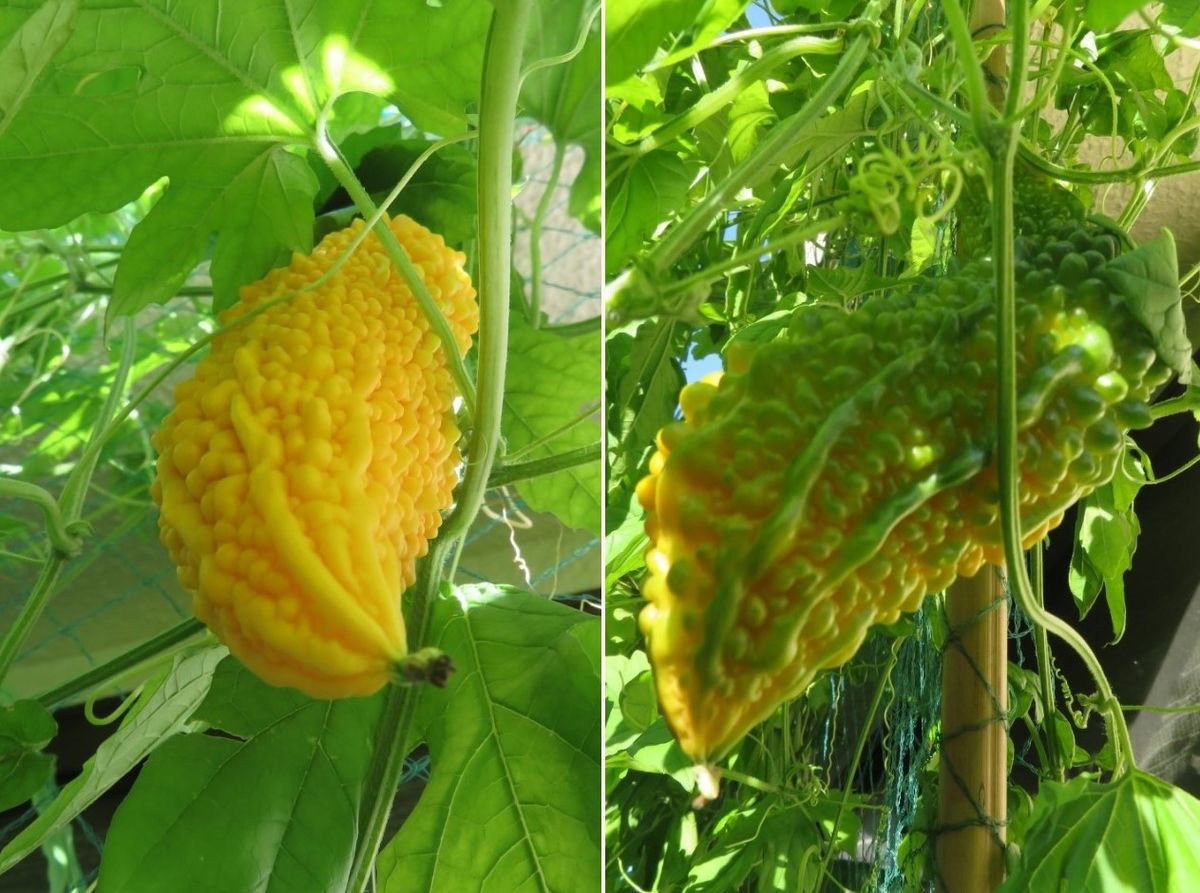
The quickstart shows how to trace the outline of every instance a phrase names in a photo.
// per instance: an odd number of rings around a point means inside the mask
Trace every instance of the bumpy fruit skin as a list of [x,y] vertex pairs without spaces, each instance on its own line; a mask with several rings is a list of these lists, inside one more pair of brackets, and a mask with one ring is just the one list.
[[[1003,562],[996,467],[995,315],[990,261],[981,260],[944,279],[923,281],[906,293],[878,296],[851,313],[828,307],[803,308],[794,315],[787,337],[760,346],[730,345],[724,371],[685,388],[680,398],[684,419],[660,430],[649,474],[637,487],[651,541],[641,627],[646,634],[662,711],[684,751],[700,764],[717,760],[783,701],[803,693],[819,670],[840,666],[857,651],[872,623],[891,623],[961,575],[974,575],[985,562]],[[1060,218],[1017,240],[1019,451],[1024,542],[1029,546],[1060,522],[1065,509],[1113,475],[1126,431],[1150,424],[1149,394],[1171,374],[1146,332],[1105,279],[1104,267],[1118,249],[1114,239],[1075,220]]]
[[[371,233],[332,278],[219,335],[191,379],[176,387],[176,405],[153,440],[160,455],[152,494],[161,507],[160,536],[178,567],[179,580],[194,593],[194,611],[245,665],[267,682],[325,698],[372,694],[385,684],[394,663],[407,652],[399,595],[415,578],[415,561],[425,553],[451,500],[459,459],[452,404],[456,391],[440,344],[403,279]],[[478,325],[478,308],[462,255],[410,218],[396,217],[390,224],[454,332],[459,351],[464,354]],[[241,302],[220,315],[225,326],[272,299],[316,282],[345,251],[364,223],[360,220],[325,238],[310,256],[294,255],[291,264],[242,289]]]

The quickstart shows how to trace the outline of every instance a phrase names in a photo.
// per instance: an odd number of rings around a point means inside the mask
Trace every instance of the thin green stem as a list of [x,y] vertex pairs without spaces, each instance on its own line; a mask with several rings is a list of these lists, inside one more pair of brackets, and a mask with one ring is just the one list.
[[1200,712],[1200,704],[1195,704],[1176,706],[1150,705],[1135,704],[1122,704],[1121,709],[1125,711],[1140,711],[1164,714],[1181,714],[1196,713]]
[[[376,855],[381,845],[395,794],[402,774],[405,760],[414,742],[409,741],[413,719],[424,687],[416,685],[394,685],[387,690],[375,737],[375,749],[363,783],[364,799],[360,809],[360,833],[346,889],[352,893],[363,893],[372,874]],[[431,545],[429,553],[420,565],[416,583],[406,595],[409,603],[405,612],[410,654],[419,649],[427,636],[432,603],[441,583],[446,556],[452,541],[440,538]]]
[[[81,515],[84,501],[100,452],[107,441],[109,425],[124,394],[136,356],[137,332],[132,316],[123,321],[122,350],[118,367],[82,456],[70,473],[57,504],[64,528],[70,531]],[[47,559],[16,619],[0,641],[0,684],[4,680],[15,662],[19,650],[41,615],[53,594],[66,561],[65,555],[56,550]]]
[[[417,584],[408,596],[406,615],[410,652],[425,646],[434,596],[441,586],[447,557],[455,551],[481,506],[498,446],[507,354],[512,232],[512,148],[521,59],[533,0],[513,0],[495,6],[484,58],[480,113],[478,170],[480,331],[477,370],[477,401],[467,453],[466,475],[457,495],[457,504],[422,564]],[[412,723],[421,689],[406,685],[389,690],[377,730],[376,748],[364,787],[366,796],[360,818],[361,831],[346,890],[356,893],[363,891],[369,880],[410,743]]]
[[[422,281],[415,266],[387,223],[380,218],[373,228],[384,250],[403,276],[432,330],[441,343],[447,364],[469,413],[474,413],[475,396],[474,388],[460,354],[454,334],[427,288]],[[330,140],[323,121],[318,126],[316,148],[323,160],[365,219],[374,217],[379,209]]]
[[578,56],[585,46],[592,27],[600,13],[602,3],[596,2],[588,12],[585,23],[580,29],[575,43],[569,51],[559,55],[545,58],[529,64],[521,73],[518,84],[518,92],[522,89],[526,80],[532,75],[540,71],[563,64],[568,63]]
[[206,628],[201,621],[193,618],[183,621],[141,644],[98,667],[92,669],[41,695],[37,699],[46,709],[53,709],[77,696],[98,688],[144,662],[156,659],[168,651],[204,633]]
[[[1056,695],[1051,652],[1047,630],[1041,626],[1034,626],[1034,643],[1042,700],[1042,731],[1047,741],[1046,767],[1049,773],[1060,782],[1065,781],[1065,764],[1059,751],[1057,734],[1053,724],[1056,711]],[[1044,559],[1042,542],[1033,547],[1030,559],[1034,598],[1039,608],[1044,608]]]
[[[731,43],[794,35],[800,35],[827,32],[834,32],[845,29],[849,23],[845,22],[822,22],[818,24],[778,25],[746,29],[721,35],[707,44],[709,49]],[[644,70],[648,72],[658,69],[658,65],[652,64]]]
[[1027,60],[1029,53],[1029,36],[1027,22],[1028,11],[1027,0],[1007,0],[1007,14],[1009,30],[1012,35],[1008,85],[1005,96],[1004,117],[1009,124],[1019,126],[1021,101],[1027,77]]
[[602,454],[600,440],[595,442],[539,459],[522,462],[498,464],[494,466],[489,481],[489,489],[555,473],[579,466],[600,461]]
[[541,327],[542,268],[541,261],[541,239],[543,227],[560,178],[566,151],[566,143],[556,140],[551,168],[541,196],[530,224],[530,254],[531,268],[529,318],[530,325],[536,329]]
[[980,61],[976,54],[967,20],[960,6],[960,0],[942,0],[942,6],[960,61],[960,68],[964,74],[969,103],[969,110],[976,130],[981,133],[986,130],[992,108],[988,98]]
[[562,337],[577,337],[581,335],[594,333],[600,331],[602,324],[602,317],[597,316],[570,323],[561,323],[543,326],[543,331],[551,332]]
[[575,417],[554,429],[549,431],[527,444],[505,455],[505,463],[513,463],[546,444],[552,443],[567,432],[588,421],[595,418],[600,408],[600,402],[598,398],[581,409]]
[[835,55],[844,49],[844,41],[840,39],[802,36],[787,41],[769,50],[756,60],[734,74],[718,88],[706,94],[685,111],[663,125],[631,147],[634,157],[643,156],[668,144],[731,104],[741,94],[750,87],[763,80],[773,71],[794,58],[803,55]]
[[478,172],[479,280],[481,318],[477,366],[479,400],[466,453],[467,470],[457,496],[457,507],[446,523],[443,535],[452,538],[465,534],[481,506],[498,449],[506,367],[511,280],[512,200],[512,149],[521,51],[533,0],[514,0],[496,7],[486,55],[481,98]]
[[705,267],[705,269],[691,276],[673,283],[669,288],[663,290],[663,295],[672,295],[686,292],[695,287],[718,280],[728,273],[750,265],[765,256],[811,240],[815,236],[838,228],[845,222],[843,217],[838,214],[812,222],[770,242],[745,250],[717,263]]
[[1150,485],[1155,485],[1167,482],[1179,476],[1189,470],[1200,462],[1200,455],[1197,455],[1178,468],[1164,475],[1156,477],[1146,483]]
[[53,495],[43,488],[32,483],[0,476],[0,496],[19,499],[33,503],[39,507],[43,514],[49,539],[54,549],[65,556],[77,555],[83,545],[81,539],[68,531],[67,524]]
[[[203,297],[212,295],[213,291],[212,286],[183,286],[176,289],[173,293],[174,297]],[[110,294],[113,290],[112,285],[102,284],[81,283],[74,287],[74,292],[85,294]]]
[[[734,195],[753,182],[772,173],[795,149],[795,145],[812,126],[838,101],[854,82],[867,58],[873,38],[865,32],[853,39],[847,46],[838,65],[800,110],[779,122],[768,132],[751,153],[729,172],[726,177],[679,221],[646,256],[646,269],[657,280],[688,250],[719,214],[725,211]],[[877,21],[880,7],[878,0],[873,0],[864,14],[863,20],[869,23]]]
[[[1073,43],[1075,30],[1075,10],[1073,4],[1067,4],[1062,11],[1063,20],[1061,24],[1063,35],[1062,41],[1059,45],[1051,73],[1040,80],[1034,96],[1027,105],[1017,112],[1016,118],[1036,122],[1037,115],[1055,90],[1067,63],[1071,56],[1071,47]],[[1040,45],[1043,52],[1043,60],[1049,48],[1048,42],[1044,41]]]
[[1200,412],[1200,388],[1193,388],[1178,397],[1163,401],[1152,406],[1151,411],[1152,418],[1156,421],[1162,418],[1185,413]]
[[1019,607],[1036,627],[1040,627],[1064,640],[1083,660],[1097,685],[1099,702],[1107,718],[1108,731],[1114,752],[1114,776],[1123,775],[1132,764],[1133,754],[1128,730],[1119,703],[1097,658],[1085,639],[1071,626],[1039,605],[1031,586],[1023,558],[1017,449],[1017,339],[1014,248],[1013,166],[1017,145],[1017,134],[1012,122],[994,126],[978,135],[991,154],[993,185],[993,251],[995,284],[998,306],[998,389],[999,431],[997,455],[1001,501],[1001,525],[1011,588]]

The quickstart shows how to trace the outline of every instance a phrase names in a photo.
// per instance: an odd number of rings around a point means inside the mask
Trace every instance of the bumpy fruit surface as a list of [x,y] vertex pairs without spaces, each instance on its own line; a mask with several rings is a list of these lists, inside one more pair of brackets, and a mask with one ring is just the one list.
[[[716,761],[782,702],[803,692],[819,670],[840,666],[856,652],[872,623],[891,623],[961,575],[973,575],[986,562],[1003,562],[996,467],[996,322],[990,261],[980,260],[947,278],[923,281],[907,292],[874,297],[853,313],[825,306],[797,310],[786,337],[760,346],[731,345],[723,372],[683,389],[683,419],[660,430],[649,474],[637,487],[651,542],[641,626],[648,639],[662,711],[685,752],[699,763]],[[1019,449],[1023,534],[1030,545],[1059,523],[1066,508],[1113,475],[1127,430],[1150,424],[1150,392],[1170,375],[1152,340],[1104,275],[1118,243],[1080,221],[1059,217],[1017,239]]]
[[[159,529],[184,585],[194,593],[194,611],[245,665],[269,683],[296,688],[318,698],[371,694],[387,683],[393,664],[407,652],[399,595],[415,578],[415,561],[425,553],[450,502],[459,462],[452,402],[456,393],[443,350],[405,282],[372,233],[330,279],[310,289],[345,252],[363,222],[326,237],[310,256],[294,255],[291,264],[242,289],[241,301],[219,317],[226,326],[278,296],[308,288],[218,336],[192,378],[176,387],[176,405],[153,440],[159,455],[153,494],[161,509]],[[461,253],[409,218],[397,217],[390,224],[454,332],[460,354],[465,352],[478,325],[478,308]]]

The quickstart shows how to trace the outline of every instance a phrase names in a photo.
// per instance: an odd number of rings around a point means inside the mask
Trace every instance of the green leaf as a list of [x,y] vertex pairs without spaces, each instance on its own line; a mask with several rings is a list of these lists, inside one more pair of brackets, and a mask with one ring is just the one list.
[[[315,144],[318,115],[343,94],[359,91],[388,97],[418,127],[439,133],[465,130],[467,106],[477,98],[482,48],[492,9],[484,0],[446,0],[438,4],[372,4],[359,0],[322,3],[302,14],[281,0],[239,7],[235,16],[222,3],[182,0],[174,4],[87,5],[78,11],[68,40],[0,128],[0,227],[16,230],[58,226],[87,211],[110,211],[131,201],[163,177],[168,183],[159,201],[134,231],[121,256],[109,318],[168,299],[205,255],[215,234],[212,275],[219,305],[233,301],[237,286],[258,278],[282,257],[311,248],[312,200],[317,184],[302,156]],[[20,22],[0,17],[0,42],[9,44]]]
[[[717,834],[704,841],[705,845],[697,855],[689,873],[689,889],[711,893],[740,890],[752,871],[766,882],[759,889],[784,890],[808,890],[818,888],[825,841],[822,826],[831,826],[839,807],[833,800],[819,800],[812,804],[783,804],[778,797],[767,797],[723,817]],[[841,820],[836,850],[843,852],[857,840],[860,823],[851,811],[847,811]]]
[[[502,427],[510,455],[537,442],[521,459],[532,460],[596,442],[599,438],[598,396],[601,378],[600,339],[593,333],[566,338],[544,329],[532,329],[519,314],[511,315],[509,353]],[[532,509],[554,513],[565,525],[600,533],[600,461],[517,483],[517,490]]]
[[[356,843],[361,786],[372,753],[371,734],[378,720],[380,697],[317,701],[292,690],[267,686],[230,657],[217,668],[211,693],[194,717],[224,734],[186,734],[170,739],[153,754],[114,817],[101,866],[98,891],[171,889],[344,891]],[[229,840],[253,841],[253,846],[228,847]]]
[[147,684],[137,703],[125,716],[118,730],[102,743],[80,772],[39,815],[37,819],[0,850],[0,875],[57,831],[65,826],[133,769],[166,738],[183,729],[195,709],[207,695],[215,667],[228,653],[223,647],[212,647],[178,656],[169,672]]
[[1087,0],[1084,18],[1085,22],[1089,28],[1096,32],[1107,32],[1117,27],[1128,15],[1144,5],[1143,0]]
[[1165,65],[1163,54],[1155,42],[1155,35],[1148,28],[1115,32],[1105,35],[1096,40],[1099,51],[1097,64],[1112,77],[1116,77],[1135,91],[1170,90],[1174,85]]
[[660,42],[670,33],[682,30],[695,19],[697,12],[695,0],[608,0],[605,5],[605,78],[607,84],[617,84],[632,75],[652,58]]
[[[442,148],[425,161],[390,207],[391,214],[406,214],[441,235],[452,245],[460,245],[476,238],[476,161],[470,150],[460,145],[451,145]],[[355,168],[361,182],[377,201],[382,201],[433,141],[400,139],[406,128],[400,125],[392,125],[347,137],[343,150]],[[321,218],[323,231],[345,227],[358,213],[345,193],[331,188],[329,192],[329,203],[344,202],[345,211]],[[337,185],[331,174],[325,173],[329,188]]]
[[854,267],[844,267],[826,268],[814,266],[806,266],[806,288],[810,297],[842,305],[853,299],[874,291],[890,288],[900,283],[894,279],[877,276],[865,265]]
[[49,711],[33,700],[22,700],[0,708],[0,811],[11,809],[29,800],[53,776],[54,756],[41,752],[57,733],[57,724]]
[[1139,893],[1167,893],[1186,889],[1185,879],[1200,877],[1200,853],[1195,844],[1200,837],[1200,802],[1185,792],[1136,769],[1115,782],[1100,784],[1081,775],[1066,784],[1042,781],[1022,846],[1019,863],[997,893],[1068,890],[1072,893],[1109,893],[1116,890],[1135,890]]
[[1200,36],[1200,5],[1194,0],[1164,0],[1162,21],[1177,27],[1185,37],[1195,37]]
[[1164,229],[1159,237],[1130,252],[1122,253],[1106,265],[1101,274],[1109,286],[1126,299],[1126,304],[1134,316],[1154,338],[1159,357],[1178,373],[1180,381],[1185,384],[1190,380],[1192,347],[1188,338],[1182,305],[1175,243],[1170,231]]
[[933,260],[936,255],[938,238],[937,225],[927,217],[922,216],[917,218],[914,222],[911,229],[907,260],[908,264],[905,272],[905,276],[915,276],[925,269]]
[[453,656],[457,669],[447,689],[422,692],[418,719],[427,729],[433,775],[425,794],[396,837],[385,846],[378,859],[378,889],[390,893],[456,893],[466,890],[494,893],[553,890],[557,893],[593,893],[599,875],[600,625],[597,619],[525,592],[486,585],[456,588],[457,597],[435,603],[429,641]]
[[606,192],[607,210],[605,221],[605,263],[607,275],[611,276],[623,269],[640,250],[644,239],[685,204],[691,179],[692,167],[670,151],[657,150],[637,159],[615,179]]
[[[1130,569],[1141,527],[1132,506],[1133,498],[1142,481],[1118,471],[1118,480],[1097,489],[1081,502],[1077,519],[1075,549],[1071,560],[1069,584],[1082,620],[1092,608],[1100,589],[1104,589],[1113,627],[1114,643],[1120,640],[1125,629],[1126,615],[1124,574]],[[1127,454],[1122,469],[1129,469],[1132,461]]]
[[729,109],[728,116],[726,139],[733,161],[738,164],[751,152],[758,143],[761,130],[777,119],[777,115],[771,105],[766,85],[759,80],[737,95]]
[[726,356],[731,344],[747,342],[758,344],[768,343],[774,340],[787,330],[793,315],[795,311],[788,309],[783,309],[772,312],[756,320],[752,323],[738,330],[732,338],[728,339],[722,347],[722,354]]
[[649,540],[644,528],[644,512],[639,505],[634,505],[619,525],[606,536],[604,552],[607,560],[606,572],[606,584],[610,589],[623,575],[639,570],[645,566],[644,552],[649,547]]
[[12,116],[18,112],[24,100],[48,64],[69,39],[81,0],[47,0],[9,35],[7,42],[0,50],[0,138]]
[[[574,144],[582,147],[585,154],[583,165],[572,186],[568,211],[596,233],[600,224],[601,106],[600,19],[597,15],[581,51],[571,61],[536,71],[523,83],[520,100],[523,111],[543,123],[559,145]],[[542,59],[563,55],[573,49],[598,0],[545,0],[535,5],[525,57],[527,65]]]
[[700,6],[700,10],[688,32],[688,39],[684,41],[684,45],[670,52],[665,58],[655,61],[654,68],[663,68],[673,65],[709,47],[714,39],[720,36],[743,12],[749,4],[748,0],[709,0]]

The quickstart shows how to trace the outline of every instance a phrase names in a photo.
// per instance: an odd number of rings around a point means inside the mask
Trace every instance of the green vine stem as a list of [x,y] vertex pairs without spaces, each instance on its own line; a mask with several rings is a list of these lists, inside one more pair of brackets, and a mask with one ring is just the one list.
[[694,206],[656,245],[646,256],[647,270],[655,278],[664,273],[684,254],[722,211],[734,195],[753,181],[769,174],[786,159],[807,130],[824,115],[829,107],[837,103],[854,82],[867,57],[876,35],[868,30],[878,25],[880,4],[877,0],[870,4],[863,17],[852,25],[852,29],[863,29],[847,45],[838,65],[800,110],[775,125],[764,137],[752,152],[730,171],[723,181]]
[[[1035,625],[1034,632],[1035,657],[1038,667],[1042,700],[1041,730],[1046,739],[1046,771],[1059,782],[1066,781],[1064,755],[1060,753],[1058,739],[1055,727],[1056,705],[1056,692],[1054,681],[1053,659],[1046,627]],[[1044,566],[1043,543],[1037,543],[1030,552],[1030,567],[1033,584],[1033,595],[1038,607],[1044,609]]]
[[[69,475],[57,504],[58,512],[66,531],[74,531],[81,516],[84,500],[101,451],[107,440],[110,423],[124,394],[136,357],[137,331],[132,317],[127,317],[123,327],[121,356],[117,370],[82,455]],[[30,593],[16,619],[0,641],[0,684],[4,681],[15,662],[18,651],[38,620],[55,590],[58,579],[68,558],[58,550],[46,559]]]
[[[475,405],[475,390],[459,352],[454,335],[432,296],[420,278],[409,256],[386,223],[380,218],[373,227],[382,246],[395,266],[400,271],[422,310],[433,331],[441,343],[449,368],[469,413],[473,413]],[[323,117],[318,123],[315,146],[328,168],[347,193],[365,219],[373,218],[379,210],[370,196],[329,138],[326,123]]]
[[[1133,756],[1128,729],[1118,701],[1100,663],[1084,638],[1070,625],[1038,605],[1023,559],[1019,506],[1019,472],[1016,447],[1017,423],[1016,312],[1014,243],[1013,166],[1018,147],[1019,123],[1014,116],[1025,79],[1026,9],[1024,0],[1018,0],[1010,5],[1010,32],[1013,36],[1013,58],[1005,118],[997,122],[990,117],[981,76],[972,77],[971,65],[967,65],[967,80],[978,139],[991,158],[994,205],[992,209],[994,277],[998,308],[997,318],[999,433],[997,450],[1001,503],[1001,525],[1011,588],[1019,607],[1035,626],[1044,629],[1065,641],[1083,660],[1098,686],[1098,701],[1107,718],[1108,733],[1114,749],[1114,776],[1121,776],[1131,767]],[[964,59],[973,58],[971,39],[963,17],[954,0],[942,0],[958,52]],[[978,78],[978,89],[969,85]]]
[[[362,786],[363,800],[360,807],[358,840],[346,889],[350,893],[364,893],[373,874],[375,859],[383,840],[387,822],[411,744],[409,738],[422,687],[411,685],[393,685],[387,689],[375,737],[375,749]],[[454,540],[438,538],[419,567],[416,583],[409,594],[407,635],[410,653],[419,649],[427,636],[433,598],[439,587],[447,556],[453,550]]]
[[64,556],[68,557],[78,554],[82,547],[82,539],[71,532],[60,510],[58,503],[48,491],[38,485],[10,478],[0,478],[0,496],[9,497],[31,502],[40,508],[44,516],[47,533],[54,550]]
[[494,467],[488,483],[489,489],[507,485],[555,473],[583,465],[598,462],[602,459],[601,441],[595,441],[589,444],[538,459],[524,462],[498,464]]
[[[785,63],[801,55],[836,55],[844,50],[844,41],[840,38],[824,38],[801,36],[786,41],[764,53],[761,57],[733,75],[718,88],[706,94],[692,106],[627,149],[630,154],[630,161],[667,145],[691,130],[733,102],[739,95]],[[616,147],[619,154],[623,147]]]
[[206,628],[202,622],[193,617],[181,622],[102,665],[96,667],[37,697],[38,702],[48,709],[53,709],[79,695],[104,685],[141,664],[156,660],[167,651],[205,633]]
[[527,79],[537,72],[553,67],[570,62],[580,54],[585,46],[593,25],[599,16],[601,9],[601,2],[596,2],[586,14],[586,19],[578,34],[576,42],[569,50],[562,54],[541,59],[528,65],[520,75],[518,83],[518,93],[522,90]]
[[[480,330],[477,367],[478,399],[466,456],[466,473],[457,495],[457,504],[421,566],[416,584],[407,598],[409,648],[414,651],[425,644],[434,595],[440,589],[446,558],[454,553],[482,504],[499,441],[507,355],[512,225],[512,151],[521,60],[533,0],[513,0],[495,7],[485,53],[480,108],[478,176]],[[377,731],[376,747],[363,789],[366,795],[360,815],[360,835],[346,890],[362,893],[370,878],[409,746],[412,722],[422,687],[404,686],[388,689]]]
[[541,237],[544,224],[561,175],[566,151],[566,144],[556,140],[551,170],[533,217],[530,223],[530,242],[529,246],[531,266],[530,287],[529,324],[536,329],[541,327],[542,272],[541,267]]
[[845,217],[836,214],[831,216],[814,220],[774,240],[752,247],[706,267],[698,273],[675,282],[660,291],[663,296],[680,295],[698,287],[710,284],[739,269],[748,268],[763,257],[812,240],[816,236],[837,229],[845,223]]

